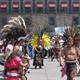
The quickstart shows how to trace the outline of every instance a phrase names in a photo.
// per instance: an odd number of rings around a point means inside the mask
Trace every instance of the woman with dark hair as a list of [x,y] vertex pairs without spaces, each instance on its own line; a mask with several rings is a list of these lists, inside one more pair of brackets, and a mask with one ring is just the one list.
[[22,57],[19,53],[20,48],[18,48],[20,47],[16,45],[15,47],[14,45],[14,49],[12,53],[8,58],[5,63],[5,80],[21,80],[20,75],[20,69],[19,71],[20,66],[24,66],[22,67],[27,66],[28,63],[23,63],[22,61]]

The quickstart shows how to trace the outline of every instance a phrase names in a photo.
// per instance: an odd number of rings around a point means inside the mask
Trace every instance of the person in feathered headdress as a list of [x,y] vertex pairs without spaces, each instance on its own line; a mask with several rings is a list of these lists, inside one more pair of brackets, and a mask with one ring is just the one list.
[[[77,65],[76,64],[78,59],[80,59],[80,51],[78,47],[76,46],[75,39],[76,41],[79,37],[79,35],[75,34],[78,32],[74,32],[76,31],[72,28],[68,28],[70,29],[67,29],[67,33],[65,33],[65,36],[67,40],[66,39],[66,44],[61,52],[61,58],[60,56],[61,60],[60,58],[61,61],[60,62],[62,66],[62,69],[64,65],[66,69],[67,80],[75,80],[75,76],[77,75]],[[63,61],[64,61],[64,62],[63,63]],[[62,72],[63,72],[63,71],[62,70]]]
[[[25,57],[27,58],[27,56],[25,56],[24,58],[24,53],[21,51],[22,46],[21,48],[22,45],[21,44],[22,40],[20,43],[19,39],[18,41],[19,37],[27,35],[26,34],[26,30],[27,30],[24,20],[21,16],[16,16],[18,17],[11,17],[9,21],[8,20],[8,24],[7,24],[2,28],[0,32],[1,34],[0,38],[2,39],[6,39],[7,41],[7,45],[8,43],[8,41],[15,40],[16,40],[12,46],[11,44],[6,47],[7,54],[8,53],[10,54],[8,55],[7,56],[7,57],[5,61],[5,67],[4,65],[5,69],[5,80],[24,80],[23,77],[23,75],[25,79],[26,77],[25,76],[25,72],[24,68],[27,69],[25,68],[28,64],[28,62],[24,62],[23,59],[25,59]],[[23,72],[20,72],[21,68]]]
[[31,42],[31,44],[35,50],[37,48],[35,47],[39,47],[37,46],[42,45],[43,48],[45,48],[49,49],[50,47],[50,39],[47,33],[43,33],[42,35],[34,34],[33,38]]
[[42,35],[36,34],[33,36],[33,38],[31,42],[32,47],[34,48],[34,52],[35,52],[33,64],[35,67],[35,69],[38,65],[41,69],[41,67],[43,64],[43,59],[45,56],[45,52],[42,51],[44,51],[44,47],[45,48],[49,49],[50,47],[50,41],[49,37],[47,33],[43,33]]
[[31,44],[34,50],[34,56],[33,63],[33,67],[34,65],[36,69],[37,67],[38,65],[40,69],[41,67],[42,69],[43,61],[43,60],[41,56],[43,48],[42,47],[39,43],[39,40],[40,38],[38,34],[34,34],[33,37],[32,41],[31,39]]
[[[3,27],[0,32],[1,36],[0,35],[0,39],[4,40],[2,39],[6,39],[5,43],[6,41],[6,45],[5,48],[9,43],[10,42],[13,44],[11,45],[16,45],[14,44],[18,42],[18,38],[22,36],[25,36],[26,34],[27,26],[26,28],[25,22],[23,18],[24,17],[18,16],[15,17],[10,17],[10,18],[7,24],[3,26]],[[6,51],[5,50],[5,52],[6,52]]]
[[80,46],[78,45],[80,41],[80,31],[75,27],[77,26],[72,26],[74,27],[67,28],[64,33],[63,38],[65,42],[64,41],[64,46],[65,46],[70,35],[74,40],[74,43],[76,47]]
[[18,17],[11,17],[7,24],[5,25],[4,26],[1,30],[0,33],[1,34],[0,39],[6,39],[10,41],[12,39],[17,39],[22,36],[25,36],[26,34],[27,28],[25,24],[24,19],[20,16],[16,16]]

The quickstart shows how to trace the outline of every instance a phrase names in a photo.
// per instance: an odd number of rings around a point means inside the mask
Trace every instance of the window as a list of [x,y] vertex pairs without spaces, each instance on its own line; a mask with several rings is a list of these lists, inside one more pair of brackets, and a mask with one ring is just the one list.
[[55,25],[55,17],[49,17],[49,24],[51,25]]
[[1,2],[0,6],[1,12],[2,13],[7,13],[7,2]]
[[7,24],[7,17],[2,17],[1,22],[2,27],[3,26]]
[[61,2],[61,13],[67,13],[68,11],[68,3],[66,2]]
[[73,25],[79,25],[79,17],[73,17],[73,22],[72,20]]
[[49,13],[56,13],[56,6],[55,2],[49,2]]
[[44,5],[43,2],[37,2],[36,5],[36,12],[39,13],[43,13],[43,9]]
[[12,5],[12,9],[13,13],[19,13],[19,2],[13,2]]
[[79,13],[79,2],[73,2],[72,9],[74,14],[75,13]]
[[25,17],[25,21],[26,25],[31,25],[31,19],[29,17]]
[[25,13],[31,13],[31,2],[25,2],[24,6],[25,8]]

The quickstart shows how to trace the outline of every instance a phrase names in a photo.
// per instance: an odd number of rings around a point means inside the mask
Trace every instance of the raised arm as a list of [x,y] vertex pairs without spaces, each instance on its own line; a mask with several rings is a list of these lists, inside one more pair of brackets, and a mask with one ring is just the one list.
[[20,65],[24,67],[28,65],[28,63],[23,63],[21,60]]

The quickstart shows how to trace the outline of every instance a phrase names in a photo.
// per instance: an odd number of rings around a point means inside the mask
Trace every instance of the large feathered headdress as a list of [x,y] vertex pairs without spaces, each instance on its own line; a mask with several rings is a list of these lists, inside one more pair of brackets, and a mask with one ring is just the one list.
[[72,37],[74,41],[74,45],[76,45],[77,47],[80,42],[80,29],[78,28],[76,27],[78,26],[73,26],[71,27],[66,29],[64,35],[64,39],[67,44],[67,41],[70,36],[71,37]]
[[26,29],[27,31],[24,19],[20,16],[16,17],[11,17],[7,24],[5,25],[4,26],[1,30],[0,33],[1,34],[0,38],[2,39],[6,38],[7,39],[16,39],[20,37],[21,36],[25,36],[26,34]]
[[43,33],[41,36],[38,34],[34,34],[33,38],[31,42],[32,47],[35,49],[38,47],[39,47],[39,45],[43,46],[45,48],[49,49],[50,47],[50,39],[47,33]]

